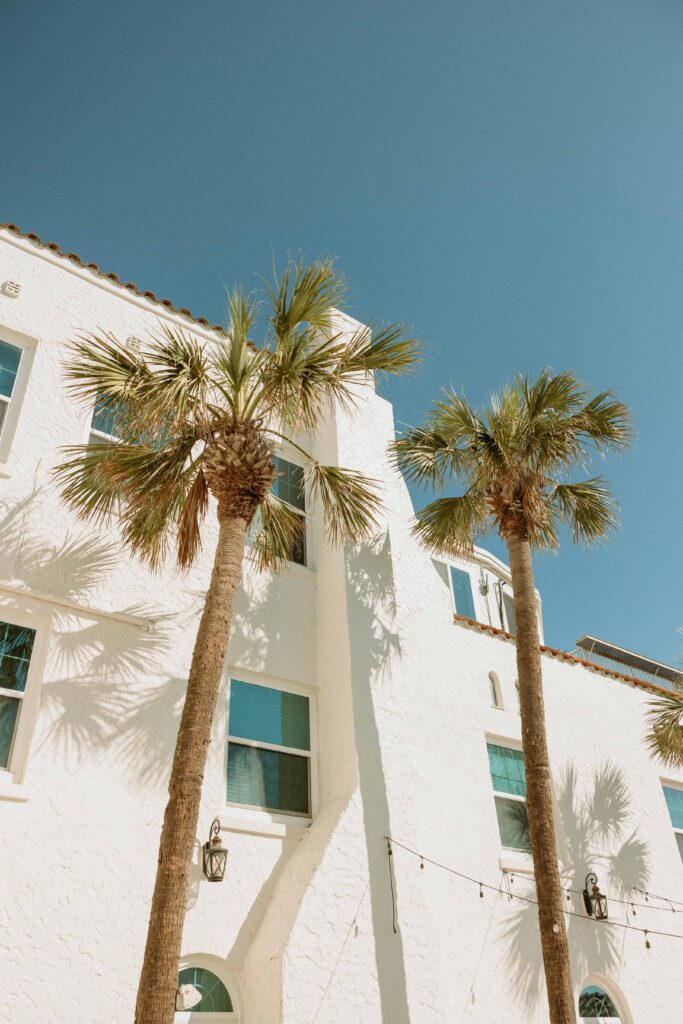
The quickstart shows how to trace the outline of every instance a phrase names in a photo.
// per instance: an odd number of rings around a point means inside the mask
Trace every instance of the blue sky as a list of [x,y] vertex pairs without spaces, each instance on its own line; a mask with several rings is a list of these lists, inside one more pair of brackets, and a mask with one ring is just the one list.
[[613,387],[632,405],[639,437],[636,449],[606,466],[622,506],[623,529],[610,543],[589,553],[566,545],[559,554],[536,562],[548,643],[568,648],[586,631],[666,661],[678,662],[683,649],[681,601],[683,234],[683,6],[662,0],[480,0],[351,2],[230,0],[105,4],[25,1],[4,6],[0,50],[3,156],[0,166],[0,220],[10,220],[208,318],[224,320],[224,284],[240,280],[249,286],[289,249],[336,255],[349,283],[351,313],[408,322],[428,347],[419,377],[387,387],[399,422],[416,422],[445,382],[479,403],[515,372],[572,368],[595,388]]

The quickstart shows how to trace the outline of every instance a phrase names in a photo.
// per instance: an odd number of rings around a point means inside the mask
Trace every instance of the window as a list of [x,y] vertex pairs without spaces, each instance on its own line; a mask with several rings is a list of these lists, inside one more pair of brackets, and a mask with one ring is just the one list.
[[516,623],[514,607],[514,599],[512,594],[505,591],[503,591],[502,598],[507,628],[507,631],[516,636]]
[[0,341],[0,431],[1,433],[14,388],[22,355],[22,348]]
[[502,709],[503,707],[502,691],[500,681],[496,672],[490,671],[489,676],[491,706],[495,708]]
[[91,423],[90,434],[90,444],[100,444],[104,442],[110,442],[118,439],[115,428],[115,422],[117,415],[117,410],[106,403],[104,400],[100,399],[95,406]]
[[20,712],[25,693],[29,666],[35,638],[35,630],[30,628],[0,621],[0,770],[9,768]]
[[490,743],[487,745],[491,777],[501,842],[505,848],[530,852],[531,848],[529,839],[527,814],[525,802],[526,790],[525,770],[522,751]]
[[274,460],[276,470],[278,474],[273,485],[273,493],[295,511],[302,527],[292,546],[290,561],[305,566],[307,562],[306,541],[306,528],[307,524],[306,501],[303,467],[276,456]]
[[683,789],[674,788],[674,787],[663,786],[664,795],[671,819],[681,859],[683,860]]
[[579,1017],[588,1020],[596,1018],[600,1019],[621,1020],[620,1016],[610,996],[601,988],[595,985],[590,985],[583,989],[579,998]]
[[[178,1009],[191,1009],[193,1013],[233,1013],[233,1004],[227,988],[218,976],[204,967],[186,967],[179,972],[178,981],[179,995],[176,1001]],[[201,1000],[195,1004],[196,994],[191,991],[193,987],[201,996]],[[182,991],[185,986],[190,990]]]
[[454,605],[456,613],[472,619],[476,619],[472,589],[469,572],[450,566],[450,574]]
[[276,812],[306,816],[311,816],[311,768],[310,699],[303,695],[232,679],[230,685],[229,726],[227,769],[227,799],[229,803]]

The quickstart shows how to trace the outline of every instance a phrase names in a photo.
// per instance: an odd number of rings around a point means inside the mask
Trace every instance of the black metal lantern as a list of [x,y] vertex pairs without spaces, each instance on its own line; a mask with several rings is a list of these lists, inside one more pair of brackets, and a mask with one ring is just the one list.
[[215,818],[211,825],[209,841],[203,845],[203,871],[208,881],[219,882],[223,880],[225,874],[228,852],[222,845],[220,837],[221,828],[219,819]]
[[586,876],[585,887],[582,894],[585,908],[588,915],[596,920],[607,920],[608,916],[608,912],[607,897],[601,893],[597,884],[597,877],[594,873],[590,873]]

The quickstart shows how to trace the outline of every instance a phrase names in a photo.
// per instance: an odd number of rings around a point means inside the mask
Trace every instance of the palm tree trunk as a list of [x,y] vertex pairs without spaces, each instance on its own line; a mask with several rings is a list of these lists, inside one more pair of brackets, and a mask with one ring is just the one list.
[[186,907],[188,878],[197,832],[202,783],[233,613],[235,594],[240,582],[248,523],[243,517],[221,518],[211,579],[195,643],[169,783],[169,799],[165,810],[147,938],[136,1004],[135,1024],[173,1024],[178,971]]
[[526,538],[513,535],[507,537],[513,590],[516,625],[516,651],[524,758],[526,774],[526,802],[538,904],[538,914],[549,1010],[550,1024],[576,1024],[568,943],[563,908],[553,810],[552,785],[547,744],[536,599],[530,545]]

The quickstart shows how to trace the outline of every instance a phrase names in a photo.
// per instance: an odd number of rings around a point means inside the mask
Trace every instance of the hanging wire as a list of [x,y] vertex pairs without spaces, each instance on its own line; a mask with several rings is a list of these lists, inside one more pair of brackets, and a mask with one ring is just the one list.
[[391,894],[392,910],[392,925],[394,934],[398,932],[396,917],[396,901],[392,861],[393,856],[392,843],[389,837],[385,837],[387,841],[387,845],[389,864],[389,873]]
[[[481,895],[483,889],[505,894],[503,888],[479,880],[422,854],[392,838],[385,836],[387,842],[390,859],[392,855],[392,846],[396,846],[414,856],[421,858],[426,862],[447,872],[479,886]],[[648,936],[653,935],[672,938],[683,939],[683,934],[633,927],[628,922],[609,921],[600,921],[601,926],[627,929],[633,932],[639,932],[645,935],[647,948],[651,948]],[[394,931],[397,931],[396,926],[393,873],[391,859],[389,865],[392,894],[392,899]],[[535,906],[539,905],[537,900],[515,893],[510,893],[512,898]],[[563,914],[585,921],[593,920],[582,914],[562,908]]]
[[[620,899],[614,896],[609,896],[610,902],[617,903],[633,908],[638,907],[659,912],[664,912],[681,913],[674,908],[673,904],[678,902],[667,897],[653,896],[655,895],[645,893],[646,900],[648,896],[670,903],[670,907],[659,907],[653,906],[648,902],[644,903],[636,902],[631,899]],[[570,894],[582,895],[583,890],[562,886],[563,890],[567,895],[567,900],[570,901]],[[632,891],[644,893],[645,891],[636,887],[632,887]],[[535,885],[535,879],[531,877],[524,879]],[[512,878],[515,872],[507,872]],[[683,903],[679,905],[683,907]]]

